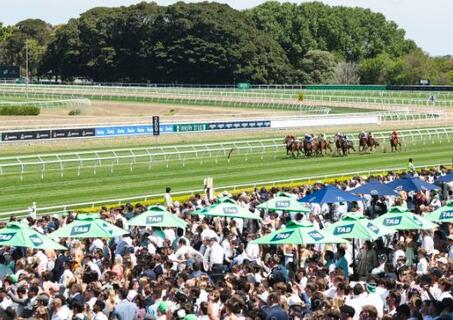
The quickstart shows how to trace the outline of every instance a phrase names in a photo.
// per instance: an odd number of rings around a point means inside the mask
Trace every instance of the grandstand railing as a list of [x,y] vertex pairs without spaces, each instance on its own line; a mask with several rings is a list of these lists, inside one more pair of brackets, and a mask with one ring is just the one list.
[[[90,169],[95,175],[99,168],[109,168],[112,174],[117,166],[129,167],[131,171],[138,164],[147,165],[149,169],[158,164],[169,167],[170,163],[176,162],[184,166],[189,162],[197,161],[201,164],[208,160],[218,161],[225,158],[230,162],[231,155],[235,158],[239,156],[246,160],[252,156],[259,156],[262,160],[266,156],[272,155],[274,158],[285,151],[283,137],[279,139],[244,140],[203,144],[173,145],[143,147],[73,152],[38,154],[15,156],[0,157],[0,174],[17,175],[23,180],[24,175],[30,173],[39,174],[43,180],[47,172],[59,172],[63,178],[65,171],[75,170],[79,177],[84,169]],[[404,144],[426,143],[435,143],[435,141],[445,141],[450,142],[453,138],[453,127],[445,127],[441,128],[427,128],[400,130],[400,136]],[[380,131],[372,134],[380,143],[381,150],[388,147],[390,131]],[[356,143],[358,142],[358,133],[347,133],[349,139]],[[333,135],[327,135],[328,140],[333,140]]]
[[[221,186],[215,186],[212,190],[217,191],[229,190],[233,192],[242,189],[255,188],[259,186],[272,186],[302,182],[312,183],[326,179],[341,178],[366,175],[368,176],[375,175],[384,174],[390,171],[401,171],[407,169],[404,167],[389,167],[377,169],[354,171],[326,175],[308,176],[277,180],[261,181],[250,183],[237,184]],[[76,209],[87,209],[107,205],[120,205],[129,202],[147,202],[154,199],[161,201],[165,195],[161,193],[159,194],[152,194],[112,199],[107,199],[92,201],[59,205],[43,207],[38,207],[36,211],[38,215],[53,214],[65,214],[69,211],[76,211]],[[29,210],[18,210],[14,211],[0,212],[0,220],[7,220],[13,215],[21,217],[29,214]],[[204,192],[203,188],[202,189],[188,190],[171,192],[175,196],[186,195],[188,196]],[[415,167],[418,169],[432,168],[449,165],[449,163],[440,163],[442,164],[421,165]]]

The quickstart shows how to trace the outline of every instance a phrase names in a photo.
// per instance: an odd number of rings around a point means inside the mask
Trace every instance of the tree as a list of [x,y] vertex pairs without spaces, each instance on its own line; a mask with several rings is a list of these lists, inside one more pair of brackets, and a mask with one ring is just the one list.
[[361,61],[358,68],[358,72],[360,77],[360,83],[365,84],[384,84],[386,81],[387,74],[394,63],[390,57],[387,53],[383,53],[373,58],[367,59]]
[[17,23],[14,27],[7,27],[5,32],[0,31],[0,44],[0,64],[17,65],[25,69],[26,59],[26,47],[28,47],[29,59],[29,71],[32,75],[36,74],[49,40],[52,29],[51,25],[39,19],[28,19]]
[[214,3],[187,4],[179,2],[174,5],[166,7],[160,7],[153,3],[141,3],[135,6],[116,8],[96,8],[83,13],[79,19],[74,19],[57,31],[47,51],[42,73],[55,72],[64,78],[85,77],[98,81],[107,81],[209,83],[231,83],[246,81],[257,83],[284,82],[291,70],[285,53],[278,43],[265,33],[257,30],[244,14],[225,5]]
[[357,65],[356,63],[350,62],[340,61],[335,67],[335,69],[332,77],[330,81],[331,83],[340,84],[357,84],[360,82],[360,78]]
[[413,41],[405,39],[405,32],[397,26],[394,22],[386,20],[382,14],[373,12],[367,9],[325,5],[319,2],[302,3],[298,5],[290,3],[281,3],[274,1],[268,1],[261,5],[246,11],[259,30],[263,30],[277,40],[285,51],[292,66],[296,70],[296,74],[300,74],[303,57],[310,51],[316,50],[327,51],[331,53],[339,60],[359,62],[365,59],[370,59],[385,53],[393,58],[397,58],[415,50],[416,46]]
[[314,50],[308,52],[304,57],[300,63],[301,68],[304,82],[311,83],[325,83],[329,81],[332,77],[334,73],[335,67],[335,58],[330,52],[318,50]]

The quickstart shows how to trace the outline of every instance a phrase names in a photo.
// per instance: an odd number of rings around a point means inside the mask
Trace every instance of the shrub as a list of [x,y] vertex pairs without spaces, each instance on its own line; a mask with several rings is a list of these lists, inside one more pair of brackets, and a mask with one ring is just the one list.
[[35,106],[0,106],[0,115],[18,115],[20,116],[33,115],[35,116],[40,114],[40,108]]
[[68,114],[68,115],[72,116],[79,115],[82,113],[81,109],[72,109],[74,110],[70,110]]

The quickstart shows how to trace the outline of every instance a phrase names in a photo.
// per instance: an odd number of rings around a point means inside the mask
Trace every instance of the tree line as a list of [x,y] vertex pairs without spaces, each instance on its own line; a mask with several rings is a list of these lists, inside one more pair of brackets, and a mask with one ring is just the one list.
[[53,26],[39,19],[28,19],[11,26],[0,25],[0,64],[25,66],[25,45],[29,53],[29,69],[34,78],[51,78],[69,81],[77,78],[107,82],[190,83],[205,84],[232,84],[240,82],[260,83],[316,83],[417,84],[420,79],[430,79],[433,84],[453,84],[453,58],[449,56],[443,57],[431,57],[405,36],[405,31],[379,13],[375,13],[367,9],[331,6],[316,2],[298,4],[270,1],[249,10],[239,11],[218,3],[177,3],[166,7],[144,2],[132,6],[111,8],[100,7],[89,10],[62,25]]

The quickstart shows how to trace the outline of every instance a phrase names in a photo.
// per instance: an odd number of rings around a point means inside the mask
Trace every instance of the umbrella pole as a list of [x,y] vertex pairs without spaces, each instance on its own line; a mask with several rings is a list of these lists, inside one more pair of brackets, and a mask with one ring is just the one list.
[[356,273],[356,268],[355,251],[355,240],[353,237],[352,242],[353,250],[352,255],[353,263],[352,261],[352,265],[354,276]]

